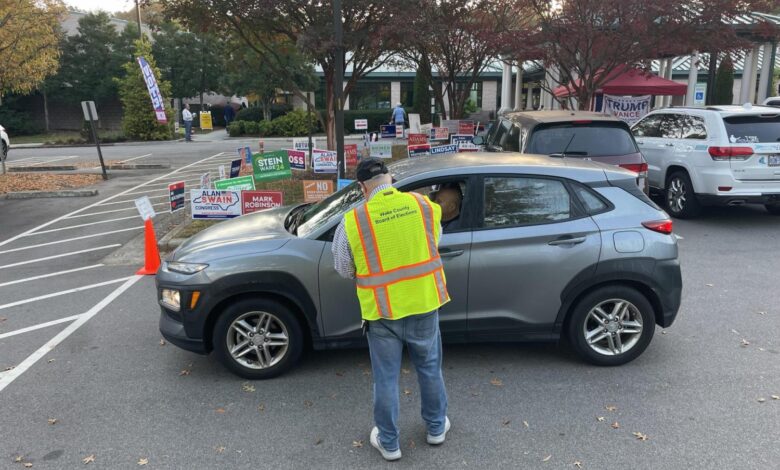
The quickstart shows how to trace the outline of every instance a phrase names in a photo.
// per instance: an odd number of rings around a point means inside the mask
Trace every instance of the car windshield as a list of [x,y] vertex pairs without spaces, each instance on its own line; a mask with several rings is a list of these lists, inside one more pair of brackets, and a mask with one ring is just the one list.
[[769,143],[780,142],[780,115],[762,116],[757,116],[735,116],[724,118],[727,133],[731,143]]
[[325,199],[319,202],[300,210],[303,211],[296,226],[298,235],[304,237],[326,224],[332,217],[343,213],[351,206],[363,200],[363,194],[357,182],[353,182]]
[[568,155],[581,156],[613,156],[630,154],[639,152],[636,146],[628,128],[617,123],[603,122],[592,122],[587,124],[561,123],[539,126],[532,133],[526,152],[546,155],[561,153],[565,150]]

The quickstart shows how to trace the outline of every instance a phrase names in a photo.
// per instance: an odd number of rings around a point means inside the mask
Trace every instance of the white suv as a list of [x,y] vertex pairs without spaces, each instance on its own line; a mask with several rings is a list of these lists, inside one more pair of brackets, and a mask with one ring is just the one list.
[[664,192],[666,210],[674,217],[691,218],[698,215],[702,205],[719,205],[763,204],[770,213],[780,216],[780,108],[746,105],[742,106],[711,106],[704,108],[667,108],[651,112],[632,127],[636,141],[648,164],[648,180],[651,190]]
[[5,161],[7,158],[8,151],[10,147],[10,142],[8,136],[4,127],[0,124],[0,160]]

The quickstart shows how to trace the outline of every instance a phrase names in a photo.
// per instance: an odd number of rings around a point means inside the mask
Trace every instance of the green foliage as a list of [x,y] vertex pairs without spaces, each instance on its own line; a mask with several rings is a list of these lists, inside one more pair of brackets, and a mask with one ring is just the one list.
[[469,115],[469,114],[477,112],[479,109],[474,101],[470,98],[468,98],[464,104],[464,108],[463,111],[465,116]]
[[42,128],[38,126],[32,118],[29,113],[22,111],[16,110],[4,103],[0,108],[0,122],[7,132],[11,137],[18,135],[33,135],[41,132]]
[[730,57],[728,54],[721,62],[717,70],[716,78],[714,86],[714,104],[719,105],[731,105],[733,101],[734,67]]
[[250,121],[244,121],[243,124],[244,132],[245,134],[254,135],[258,135],[260,131],[260,127],[258,122]]
[[[363,133],[363,130],[354,130],[354,119],[368,119],[368,131],[373,132],[378,132],[380,125],[388,124],[391,119],[391,110],[387,109],[383,110],[350,110],[344,111],[344,125],[346,133]],[[421,116],[421,123],[425,123]]]
[[[240,109],[236,115],[236,120],[253,121],[260,121],[264,119],[262,107],[253,106],[248,108]],[[293,110],[292,107],[287,105],[275,105],[277,104],[271,106],[271,113],[272,119],[280,117]]]
[[308,135],[310,127],[312,132],[316,132],[318,123],[316,116],[313,113],[310,118],[306,112],[300,110],[296,110],[271,121],[235,121],[228,126],[228,132],[231,137],[244,135],[263,136],[299,137]]
[[414,108],[420,116],[420,123],[427,123],[431,122],[431,97],[429,89],[429,83],[420,71],[418,71],[415,76],[413,90]]
[[245,121],[239,121],[237,120],[230,123],[227,128],[227,132],[231,137],[235,137],[240,136],[244,134],[244,125]]
[[[123,127],[125,135],[129,138],[143,140],[163,140],[172,138],[172,132],[173,126],[171,109],[167,106],[166,113],[168,120],[168,124],[160,124],[156,119],[155,114],[140,67],[134,59],[123,66],[125,73],[124,78],[117,80],[124,113],[123,120]],[[170,97],[171,91],[170,83],[159,78],[160,72],[156,65],[149,42],[142,40],[135,40],[135,55],[146,59],[158,81],[158,85],[163,99]]]

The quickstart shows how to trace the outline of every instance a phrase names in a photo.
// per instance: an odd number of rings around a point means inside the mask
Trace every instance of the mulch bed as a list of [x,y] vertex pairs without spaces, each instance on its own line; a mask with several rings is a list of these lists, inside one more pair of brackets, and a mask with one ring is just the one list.
[[102,181],[102,176],[98,174],[80,174],[26,173],[11,173],[4,175],[0,175],[0,194],[18,191],[52,191],[81,188],[95,184]]

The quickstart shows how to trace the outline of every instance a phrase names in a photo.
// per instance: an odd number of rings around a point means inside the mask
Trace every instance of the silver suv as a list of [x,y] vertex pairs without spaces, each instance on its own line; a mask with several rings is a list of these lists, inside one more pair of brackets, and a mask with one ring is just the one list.
[[702,205],[719,205],[764,204],[769,213],[780,215],[780,108],[746,105],[742,106],[715,106],[703,108],[671,108],[654,111],[635,124],[632,129],[637,143],[648,163],[648,178],[651,190],[664,192],[667,212],[678,218],[691,218],[699,215]]
[[[398,188],[428,194],[443,186],[458,186],[463,196],[458,224],[447,224],[439,247],[452,300],[439,311],[444,341],[554,341],[565,337],[583,358],[598,365],[621,365],[639,356],[651,342],[655,323],[665,328],[673,323],[679,307],[682,287],[676,240],[666,214],[653,204],[635,183],[636,174],[625,169],[578,159],[508,154],[465,154],[404,160],[389,166]],[[218,224],[189,239],[172,254],[157,275],[158,299],[161,306],[160,331],[169,342],[199,354],[213,352],[227,368],[246,379],[272,378],[293,366],[306,346],[321,349],[365,345],[354,282],[340,277],[334,269],[331,248],[333,234],[344,213],[362,201],[361,189],[354,183],[317,204],[289,206],[252,214]]]

